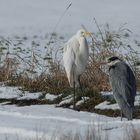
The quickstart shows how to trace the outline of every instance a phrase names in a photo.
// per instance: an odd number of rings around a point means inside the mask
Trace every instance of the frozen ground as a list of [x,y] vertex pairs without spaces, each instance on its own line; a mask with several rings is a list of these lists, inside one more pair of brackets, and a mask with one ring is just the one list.
[[[31,48],[32,40],[34,40],[41,45],[37,47],[40,48],[45,46],[46,40],[46,35],[51,32],[56,32],[63,36],[68,36],[61,43],[60,39],[55,46],[62,47],[63,43],[74,33],[80,28],[83,23],[90,31],[96,32],[97,28],[93,22],[93,18],[97,18],[96,19],[101,26],[108,22],[112,29],[117,29],[122,24],[127,23],[126,27],[130,29],[133,33],[133,39],[139,39],[140,27],[140,19],[139,21],[140,13],[140,7],[139,9],[140,1],[138,0],[133,1],[127,0],[60,0],[4,0],[0,0],[0,36],[9,37],[14,42],[15,36],[20,38],[24,37],[28,37],[24,44],[19,45],[24,49],[27,48]],[[6,105],[0,104],[0,140],[11,139],[9,140],[21,139],[19,140],[29,139],[37,137],[44,137],[49,140],[54,134],[59,140],[59,136],[69,133],[74,133],[79,132],[83,137],[87,129],[95,129],[97,136],[100,129],[102,138],[103,140],[107,134],[110,140],[114,139],[115,140],[122,140],[127,135],[126,130],[134,126],[136,129],[140,128],[140,120],[126,121],[125,119],[121,123],[120,118],[114,118],[98,115],[93,113],[83,112],[76,112],[72,110],[67,109],[57,108],[51,105],[38,105],[21,107],[17,107],[13,105]],[[0,88],[0,94],[1,98],[8,98],[31,99],[38,98],[40,95],[40,93],[34,94],[22,93],[16,88],[8,88]],[[55,31],[54,28],[63,14],[66,8],[72,1],[72,5],[59,23]],[[49,95],[45,97],[50,99],[55,98]],[[35,35],[40,36],[35,40]],[[43,49],[42,52],[37,51],[38,54],[43,52]],[[108,105],[106,103],[102,105]]]
[[[105,101],[95,106],[95,109],[102,109],[100,110],[109,109],[115,110],[119,109],[119,107],[117,103],[112,104],[108,101]],[[140,104],[140,92],[137,92],[135,99],[135,103],[134,101],[135,106],[139,106]],[[100,93],[104,96],[108,96],[113,97],[113,92],[102,92]]]
[[21,90],[20,91],[18,87],[11,87],[1,86],[0,89],[0,99],[16,99],[20,100],[25,99],[38,99],[42,94],[43,93],[38,93],[40,92],[36,93],[31,93],[24,91],[23,93]]
[[[0,103],[0,140],[16,140],[14,139],[26,140],[30,139],[31,140],[35,138],[41,139],[45,138],[45,140],[51,140],[52,137],[55,137],[55,140],[61,140],[61,137],[65,135],[71,135],[77,133],[84,139],[85,135],[86,135],[88,130],[90,130],[92,135],[94,133],[95,137],[101,137],[101,140],[105,140],[106,136],[110,140],[114,139],[115,140],[126,140],[132,136],[133,128],[139,131],[140,127],[140,121],[139,119],[131,121],[127,121],[124,117],[123,121],[120,121],[120,117],[109,117],[92,113],[79,111],[74,111],[70,109],[55,107],[55,105],[37,105],[18,107],[14,105],[7,105],[4,103]],[[4,87],[0,87],[0,98],[3,99],[7,98],[12,99],[12,98],[23,99],[37,99],[42,93],[29,93],[27,92],[23,93],[15,87],[6,87],[2,86]],[[94,108],[107,109],[118,109],[117,103],[113,105],[109,105],[105,101]],[[57,98],[48,93],[44,98],[52,100]],[[139,95],[136,99],[136,102],[139,102]],[[108,95],[110,94],[112,93],[108,93]],[[106,93],[101,93],[104,94]]]
[[110,140],[114,137],[114,140],[124,140],[122,139],[126,137],[126,131],[127,131],[133,127],[137,128],[136,129],[140,128],[140,120],[127,121],[125,120],[121,122],[119,118],[112,118],[95,114],[94,113],[82,112],[77,112],[72,110],[60,108],[55,108],[54,106],[50,105],[36,105],[32,106],[20,107],[4,105],[0,105],[0,136],[1,140],[5,140],[6,137],[11,140],[15,140],[15,139],[19,138],[20,140],[29,138],[32,139],[37,137],[40,138],[46,138],[46,140],[50,140],[55,134],[55,138],[59,140],[60,136],[65,135],[72,133],[79,133],[83,138],[86,133],[88,129],[93,130],[98,137],[98,133],[100,133],[99,136],[100,134],[102,140],[107,136]]

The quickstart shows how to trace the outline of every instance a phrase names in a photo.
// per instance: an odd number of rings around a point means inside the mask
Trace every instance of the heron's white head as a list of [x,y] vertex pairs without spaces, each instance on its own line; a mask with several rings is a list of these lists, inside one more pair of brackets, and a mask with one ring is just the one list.
[[88,32],[83,29],[82,29],[78,30],[78,31],[76,35],[79,39],[79,37],[84,37],[88,35],[92,35],[93,33],[92,32]]
[[113,66],[118,63],[122,61],[121,59],[116,56],[111,56],[113,57],[110,57],[106,59],[107,63],[107,64],[109,67]]

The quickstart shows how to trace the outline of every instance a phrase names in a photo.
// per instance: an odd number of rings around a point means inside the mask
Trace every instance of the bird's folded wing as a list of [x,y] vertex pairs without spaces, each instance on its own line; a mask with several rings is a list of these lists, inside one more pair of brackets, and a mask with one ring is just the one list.
[[[134,78],[131,72],[130,71],[128,75],[125,75],[125,73],[123,73],[120,75],[118,77],[115,81],[115,85],[116,84],[118,88],[117,89],[118,94],[120,94],[120,98],[123,98],[125,102],[129,104],[131,106],[133,106],[135,95],[135,89],[136,91],[134,80],[135,82],[135,79],[131,79],[133,78]],[[131,78],[130,77],[131,75]]]

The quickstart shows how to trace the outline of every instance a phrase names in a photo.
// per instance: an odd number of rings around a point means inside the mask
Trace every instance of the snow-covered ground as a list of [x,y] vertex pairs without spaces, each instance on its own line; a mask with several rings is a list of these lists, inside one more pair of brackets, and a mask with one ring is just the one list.
[[[103,110],[106,109],[110,109],[115,110],[120,109],[117,103],[112,104],[108,101],[105,101],[95,106],[95,109],[99,109]],[[134,105],[137,106],[139,106],[140,104],[140,92],[137,92],[135,99]],[[113,97],[113,92],[112,91],[110,92],[102,92],[100,93],[104,96],[108,96]]]
[[[0,103],[0,140],[14,140],[16,139],[25,140],[31,139],[29,140],[40,138],[40,139],[51,140],[51,138],[55,137],[55,140],[61,140],[61,137],[71,135],[78,133],[84,140],[84,138],[88,131],[96,137],[100,137],[101,140],[105,140],[106,137],[108,140],[112,140],[113,137],[116,140],[126,140],[132,136],[133,136],[133,129],[140,129],[140,119],[135,119],[132,121],[128,121],[124,118],[122,122],[120,117],[109,117],[92,113],[79,111],[74,111],[70,109],[55,107],[57,105],[35,105],[19,107],[15,105],[6,105],[7,102],[3,103]],[[26,99],[38,99],[43,93],[32,93],[24,92],[20,91],[17,87],[6,87],[2,86],[0,89],[0,98],[3,99],[7,98],[11,99],[15,98],[19,100]],[[109,103],[105,101],[94,108],[101,109],[119,109],[118,104],[109,105]],[[54,96],[48,93],[45,97],[45,99],[52,100],[58,97]],[[139,96],[136,97],[136,102],[140,103]],[[107,95],[111,95],[112,93],[107,92]],[[69,99],[66,98],[63,102]],[[101,93],[104,94],[106,93]]]
[[124,121],[120,121],[120,118],[113,118],[95,114],[96,113],[80,112],[74,111],[69,109],[57,108],[56,108],[52,105],[38,105],[22,107],[17,107],[13,105],[0,105],[0,138],[1,140],[5,140],[5,138],[7,138],[11,140],[19,139],[21,140],[34,138],[38,137],[39,138],[46,138],[46,140],[50,140],[55,134],[55,138],[58,139],[63,135],[73,134],[78,133],[83,137],[89,129],[94,131],[93,133],[98,136],[98,133],[101,137],[102,140],[106,137],[107,137],[111,140],[112,138],[115,140],[124,140],[122,139],[126,137],[126,130],[127,132],[129,128],[131,133],[131,128],[134,127],[137,129],[140,128],[140,120],[138,120],[128,121],[124,119]]
[[[83,23],[90,31],[96,32],[97,28],[93,20],[95,17],[100,26],[109,23],[112,29],[117,29],[122,24],[127,23],[126,27],[130,29],[133,33],[132,40],[137,39],[139,40],[140,26],[140,0],[94,0],[9,0],[0,0],[0,36],[6,37],[10,37],[13,43],[17,43],[16,42],[15,38],[20,37],[20,39],[24,37],[28,37],[23,44],[19,45],[22,49],[29,48],[31,49],[33,39],[34,40],[41,45],[36,49],[44,48],[46,41],[48,33],[53,32],[57,32],[61,36],[65,36],[65,40],[60,40],[53,46],[61,47],[67,39],[77,31]],[[26,139],[31,139],[37,137],[45,138],[49,140],[52,136],[56,135],[56,139],[59,139],[59,137],[66,134],[79,132],[83,137],[86,132],[88,128],[95,131],[97,130],[96,134],[98,135],[98,130],[100,130],[102,139],[108,136],[110,140],[114,139],[115,140],[123,140],[123,138],[128,139],[126,136],[129,133],[126,133],[127,129],[132,128],[130,127],[140,128],[140,120],[126,121],[125,119],[121,123],[120,118],[113,118],[86,112],[79,112],[68,109],[56,108],[52,105],[36,105],[32,106],[18,107],[14,105],[8,105],[0,104],[0,140],[13,140],[18,139],[22,140]],[[39,98],[43,93],[32,93],[25,92],[23,93],[16,88],[8,87],[2,87],[0,90],[0,98],[34,99]],[[51,100],[57,98],[49,94],[47,94],[45,98]],[[64,13],[67,7],[71,2],[72,4],[65,14]],[[104,102],[100,107],[105,106],[109,107],[108,103]],[[42,54],[43,50],[41,52],[37,50],[37,54]],[[116,103],[112,108],[116,107]],[[36,38],[36,35],[40,37]]]
[[38,92],[36,93],[30,93],[26,91],[23,92],[21,89],[20,91],[18,87],[11,87],[5,86],[1,86],[0,89],[0,99],[19,99],[17,100],[28,99],[26,100],[31,99],[37,99],[43,94]]

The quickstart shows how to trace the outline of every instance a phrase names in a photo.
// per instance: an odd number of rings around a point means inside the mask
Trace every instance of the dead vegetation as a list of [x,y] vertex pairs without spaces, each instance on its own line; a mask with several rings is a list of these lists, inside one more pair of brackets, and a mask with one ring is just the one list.
[[[6,39],[2,37],[0,39],[0,82],[4,82],[7,86],[18,86],[21,90],[25,91],[34,92],[41,92],[55,94],[63,94],[62,98],[71,94],[72,94],[72,90],[69,85],[62,63],[62,46],[60,44],[58,49],[54,48],[59,44],[58,39],[64,42],[65,38],[60,37],[55,32],[51,36],[51,40],[45,35],[45,42],[43,47],[45,51],[42,52],[38,50],[41,45],[41,43],[36,40],[38,36],[34,36],[30,44],[30,48],[21,48],[24,46],[24,42],[29,41],[28,37],[16,37],[16,42],[8,38]],[[140,84],[140,80],[139,59],[139,52],[136,51],[129,41],[131,35],[131,31],[126,28],[125,29],[125,25],[120,26],[117,31],[111,30],[108,24],[100,28],[95,19],[95,21],[98,31],[93,37],[92,35],[92,41],[89,42],[90,46],[90,53],[89,62],[85,73],[82,75],[81,80],[84,91],[84,96],[91,98],[86,104],[82,104],[79,108],[81,110],[95,111],[94,106],[101,102],[105,100],[99,93],[101,91],[106,91],[110,90],[108,75],[108,71],[106,66],[101,65],[101,62],[105,60],[109,55],[115,55],[119,56],[126,61],[130,65],[134,72],[137,80],[137,86],[139,90]],[[80,100],[83,95],[80,90],[78,92],[77,101]],[[139,42],[134,40],[135,46],[139,46]],[[30,101],[33,103],[40,103],[42,102]],[[109,111],[112,116],[115,113]],[[101,112],[96,110],[97,112],[102,114]],[[49,103],[44,101],[43,101],[43,103]],[[126,50],[123,53],[122,50]]]
[[[14,46],[14,52],[10,50],[11,41],[1,38],[0,43],[1,41],[0,69],[1,73],[0,77],[0,81],[5,81],[9,85],[15,85],[23,87],[23,90],[28,90],[32,92],[43,91],[57,93],[59,93],[68,88],[69,86],[62,63],[61,64],[62,54],[62,49],[58,49],[54,50],[53,44],[56,40],[58,34],[54,33],[51,41],[46,42],[46,52],[44,56],[40,56],[37,52],[37,47],[41,45],[34,41],[32,41],[30,50],[28,49],[28,59],[26,58],[27,56],[23,55],[26,50],[22,50],[16,43],[16,49]],[[122,25],[118,30],[114,31],[110,30],[108,23],[103,29],[98,26],[97,22],[95,22],[99,31],[93,38],[92,42],[89,42],[90,46],[91,46],[89,62],[86,72],[82,75],[82,83],[84,87],[95,90],[101,91],[110,90],[108,79],[108,75],[106,66],[101,65],[101,62],[105,60],[108,56],[115,55],[119,56],[130,64],[132,68],[135,73],[138,83],[139,83],[140,72],[138,67],[139,53],[132,48],[127,42],[131,34],[131,32]],[[126,52],[124,55],[120,50],[124,48]],[[57,55],[61,55],[58,58]],[[39,70],[40,72],[36,71]]]

